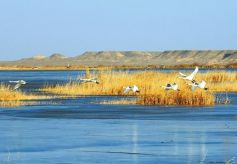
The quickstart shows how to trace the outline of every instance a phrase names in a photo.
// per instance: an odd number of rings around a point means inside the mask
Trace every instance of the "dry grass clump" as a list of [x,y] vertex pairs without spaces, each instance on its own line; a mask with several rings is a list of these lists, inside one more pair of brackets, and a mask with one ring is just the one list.
[[[56,85],[55,87],[47,86],[41,90],[57,94],[74,95],[125,95],[123,92],[123,87],[130,85],[137,85],[140,90],[138,97],[137,103],[147,105],[214,105],[215,97],[213,93],[211,92],[198,89],[194,92],[190,90],[190,88],[185,81],[179,78],[177,73],[146,72],[129,73],[123,72],[101,72],[97,74],[100,84],[89,83],[81,84],[74,82],[69,83],[64,85]],[[166,91],[160,86],[175,82],[178,84],[181,91]],[[116,104],[117,101],[110,103]],[[128,95],[134,95],[132,92]],[[125,104],[130,102],[125,103],[121,102],[119,103]]]
[[219,72],[214,72],[202,73],[197,75],[197,80],[205,80],[207,83],[209,90],[215,92],[236,92],[237,90],[237,73],[233,72],[226,72],[223,71]]
[[212,83],[208,84],[208,86],[210,90],[210,91],[217,92],[236,92],[237,90],[237,82],[223,82],[219,83]]
[[0,86],[0,101],[9,101],[13,100],[16,101],[23,100],[27,100],[36,98],[36,96],[31,95],[27,95],[19,91],[13,90],[11,90],[9,86],[1,85]]
[[185,105],[194,106],[206,106],[206,105],[210,106],[215,104],[215,97],[213,93],[200,90],[193,92],[189,90],[184,90],[186,91],[179,91],[181,92],[173,91],[166,91],[155,94],[147,95],[142,95],[138,100],[138,104],[149,105],[158,105],[156,104],[163,105],[182,105],[187,106]]
[[197,81],[198,79],[200,80],[204,80],[210,83],[218,83],[233,82],[237,82],[237,73],[233,72],[228,72],[222,71],[220,72],[213,72],[201,73],[197,74]]
[[20,91],[13,90],[8,86],[0,84],[0,106],[9,107],[25,105],[26,103],[22,101],[25,100],[33,100],[47,98],[44,96],[39,96],[30,94],[26,94]]

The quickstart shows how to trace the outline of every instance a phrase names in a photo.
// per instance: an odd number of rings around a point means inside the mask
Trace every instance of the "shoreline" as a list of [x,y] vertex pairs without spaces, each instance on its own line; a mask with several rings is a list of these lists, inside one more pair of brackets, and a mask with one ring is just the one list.
[[53,70],[58,71],[60,70],[65,71],[82,70],[80,71],[87,70],[130,70],[171,70],[188,69],[192,69],[196,66],[197,66],[201,69],[209,69],[218,70],[233,69],[237,69],[237,64],[233,66],[231,65],[223,66],[225,65],[213,65],[209,66],[193,65],[185,65],[179,66],[181,65],[173,66],[130,66],[73,66],[68,68],[63,66],[55,66],[29,67],[28,66],[24,67],[1,67],[0,65],[0,71],[12,71],[10,70],[17,71],[55,71]]

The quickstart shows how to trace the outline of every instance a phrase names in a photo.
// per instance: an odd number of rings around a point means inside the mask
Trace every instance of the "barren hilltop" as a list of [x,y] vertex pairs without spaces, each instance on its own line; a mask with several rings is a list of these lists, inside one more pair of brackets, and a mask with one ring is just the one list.
[[25,58],[20,60],[14,61],[4,61],[0,62],[0,66],[2,67],[6,66],[11,67],[29,67],[60,66],[147,66],[151,65],[156,66],[170,66],[193,65],[202,65],[206,66],[217,65],[225,66],[230,65],[235,65],[237,62],[237,50],[208,50],[204,51],[184,50],[178,50],[174,51],[151,52],[147,51],[106,51],[90,52],[86,52],[80,55],[73,57],[68,57],[64,55],[57,53],[47,57],[43,55],[38,55],[31,58]]

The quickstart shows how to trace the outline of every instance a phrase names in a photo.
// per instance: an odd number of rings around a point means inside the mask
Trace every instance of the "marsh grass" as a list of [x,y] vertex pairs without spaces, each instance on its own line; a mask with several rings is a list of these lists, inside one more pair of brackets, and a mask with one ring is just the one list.
[[13,100],[15,101],[24,100],[28,100],[36,98],[36,96],[32,95],[27,95],[20,91],[14,90],[11,89],[10,86],[8,86],[1,84],[0,87],[0,101],[9,101]]
[[[215,105],[215,97],[214,92],[231,91],[237,91],[237,74],[229,72],[215,72],[199,73],[197,76],[197,81],[206,80],[208,89],[210,90],[206,91],[201,89],[196,89],[195,91],[191,91],[190,87],[187,84],[187,82],[179,78],[178,77],[178,72],[170,73],[165,73],[148,71],[132,73],[124,72],[102,71],[99,72],[95,75],[91,75],[89,71],[87,71],[86,77],[97,77],[101,84],[88,83],[80,84],[76,81],[68,83],[68,84],[52,86],[47,86],[42,89],[42,91],[48,92],[61,95],[123,95],[121,96],[133,95],[139,97],[136,103],[146,105],[190,105],[194,106],[203,105]],[[176,82],[178,84],[181,91],[166,91],[160,87],[172,82]],[[140,93],[136,95],[137,94],[130,93],[125,95],[123,92],[125,86],[130,86],[132,85],[136,85],[140,88]]]
[[207,83],[209,90],[215,92],[236,92],[237,90],[237,73],[233,72],[226,72],[223,71],[219,72],[214,72],[202,73],[197,75],[197,80],[202,81],[200,80],[205,80]]
[[20,106],[25,105],[31,103],[29,102],[23,102],[26,100],[32,100],[45,99],[48,97],[44,96],[41,96],[29,94],[26,94],[20,91],[14,90],[11,89],[10,86],[5,85],[1,84],[0,85],[0,106],[9,107]]
[[215,104],[215,97],[213,93],[200,90],[193,92],[189,90],[184,90],[186,91],[179,91],[181,92],[174,91],[170,91],[162,92],[155,94],[145,95],[141,95],[137,102],[138,104],[147,105],[158,105],[156,104],[163,105],[174,105],[193,106],[210,106]]
[[229,72],[221,71],[219,72],[210,72],[197,74],[197,79],[200,80],[204,80],[210,83],[218,83],[233,82],[237,82],[237,73],[233,72]]

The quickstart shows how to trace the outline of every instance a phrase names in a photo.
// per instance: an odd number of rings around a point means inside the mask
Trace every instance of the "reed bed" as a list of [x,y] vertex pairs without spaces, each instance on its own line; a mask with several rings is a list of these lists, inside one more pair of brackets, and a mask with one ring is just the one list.
[[[215,103],[215,97],[214,92],[233,92],[237,91],[237,74],[229,72],[215,72],[199,73],[196,78],[197,81],[206,80],[208,89],[210,90],[206,91],[201,89],[196,89],[195,91],[191,91],[187,81],[179,78],[178,72],[170,73],[166,73],[147,71],[134,73],[122,72],[105,71],[101,71],[94,75],[87,73],[86,77],[97,77],[101,84],[88,83],[80,84],[76,81],[68,83],[68,84],[52,86],[46,86],[41,90],[48,92],[61,95],[121,95],[125,96],[130,95],[134,95],[138,97],[136,104],[151,105],[193,105],[191,106],[214,105]],[[131,86],[136,84],[140,90],[140,94],[132,94],[134,93],[124,94],[123,91],[125,86]],[[166,91],[160,87],[169,83],[173,83],[175,82],[179,85],[180,91]]]
[[0,85],[0,106],[5,107],[21,106],[22,105],[29,104],[23,101],[26,100],[32,100],[43,99],[47,97],[45,96],[41,96],[29,94],[26,94],[20,91],[13,90],[8,86],[1,84]]
[[[83,84],[79,84],[77,81],[68,83],[68,84],[63,85],[49,86],[44,87],[42,90],[48,92],[57,94],[74,95],[125,95],[123,92],[125,86],[134,85],[135,85],[139,86],[140,90],[140,95],[141,95],[162,90],[160,86],[166,84],[165,80],[173,81],[172,74],[170,77],[168,74],[164,74],[162,73],[158,74],[154,72],[147,72],[137,73],[129,74],[131,73],[107,72],[101,72],[96,75],[97,76],[99,81],[100,81],[100,84],[88,83]],[[176,80],[177,80],[181,81],[182,80],[177,78]],[[90,77],[87,74],[86,78]],[[133,95],[132,93],[128,95]]]
[[186,91],[179,91],[181,92],[173,91],[169,91],[157,93],[158,94],[144,95],[140,96],[137,103],[139,104],[146,105],[158,105],[156,104],[163,105],[174,105],[193,106],[211,106],[215,104],[215,97],[213,93],[200,90],[193,92],[189,90],[184,90]]
[[32,95],[27,95],[22,92],[10,89],[10,87],[9,86],[1,85],[0,86],[0,101],[10,101],[12,100],[16,101],[21,100],[28,100],[36,98],[36,96]]
[[237,92],[237,73],[233,72],[226,72],[223,71],[219,72],[215,72],[201,73],[197,75],[197,79],[198,81],[205,80],[207,83],[209,90],[215,92]]
[[204,80],[208,82],[209,83],[224,83],[228,82],[226,83],[235,82],[236,84],[237,80],[237,73],[233,72],[218,71],[217,73],[216,71],[214,72],[201,73],[197,74],[196,79],[199,80]]

